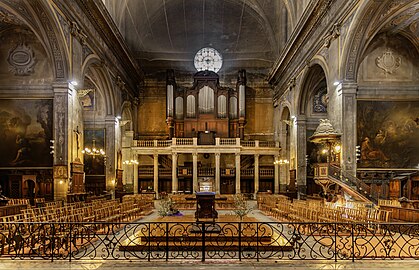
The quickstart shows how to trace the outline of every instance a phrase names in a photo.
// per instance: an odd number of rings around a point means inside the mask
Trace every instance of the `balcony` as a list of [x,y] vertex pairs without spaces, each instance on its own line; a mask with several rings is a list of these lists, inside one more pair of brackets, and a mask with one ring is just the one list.
[[225,153],[249,155],[257,154],[264,155],[278,155],[280,150],[279,142],[269,141],[263,141],[253,140],[255,141],[240,140],[240,138],[215,138],[215,144],[205,145],[199,144],[198,139],[196,138],[174,138],[171,140],[134,140],[130,149],[135,152],[132,154],[149,155],[157,153],[159,154],[168,155],[175,153]]
[[[176,146],[199,146],[197,138],[174,138],[171,140],[134,140],[136,147],[145,148],[160,148]],[[250,148],[259,148],[257,147],[266,148],[279,148],[279,142],[269,141],[259,141],[257,140],[253,141],[249,141],[241,140],[238,138],[215,138],[215,146],[232,146]]]

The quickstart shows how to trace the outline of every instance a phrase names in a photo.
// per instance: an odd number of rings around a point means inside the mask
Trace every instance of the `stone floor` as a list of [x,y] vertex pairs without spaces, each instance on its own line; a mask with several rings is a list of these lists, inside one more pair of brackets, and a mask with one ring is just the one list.
[[50,269],[57,270],[105,270],[116,269],[120,270],[140,268],[146,270],[150,269],[157,270],[173,270],[177,269],[188,270],[223,270],[234,269],[247,270],[260,269],[269,270],[273,269],[278,270],[285,269],[290,270],[294,269],[298,270],[307,269],[320,269],[324,270],[329,269],[362,270],[375,270],[392,269],[415,270],[419,269],[419,261],[409,260],[400,261],[380,260],[368,260],[356,262],[345,261],[341,262],[317,261],[288,261],[272,262],[268,263],[264,262],[224,262],[207,262],[203,263],[194,261],[182,262],[166,262],[168,263],[156,262],[100,261],[91,262],[87,261],[79,262],[57,261],[58,262],[38,261],[0,260],[0,270],[20,269],[37,270],[46,270]]

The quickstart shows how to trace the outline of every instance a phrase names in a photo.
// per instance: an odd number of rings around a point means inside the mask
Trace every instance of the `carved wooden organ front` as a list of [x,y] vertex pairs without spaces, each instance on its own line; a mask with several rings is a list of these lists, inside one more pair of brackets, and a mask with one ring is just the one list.
[[166,86],[167,90],[167,117],[166,119],[169,130],[169,137],[199,137],[205,134],[211,134],[215,137],[227,138],[244,137],[244,126],[246,122],[245,113],[245,104],[246,74],[245,70],[239,70],[236,88],[221,87],[219,83],[219,76],[214,72],[206,70],[197,72],[194,76],[194,82],[192,88],[186,89],[177,86],[176,83],[173,70],[168,70]]

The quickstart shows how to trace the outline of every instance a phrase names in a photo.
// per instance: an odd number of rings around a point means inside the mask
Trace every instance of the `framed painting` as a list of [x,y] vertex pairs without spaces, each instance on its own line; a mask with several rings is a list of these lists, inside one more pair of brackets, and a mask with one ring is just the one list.
[[358,101],[357,108],[357,140],[361,150],[361,155],[359,167],[364,168],[416,168],[419,164],[419,101]]
[[0,167],[52,167],[53,161],[53,157],[50,153],[50,142],[53,138],[53,100],[49,99],[0,99]]

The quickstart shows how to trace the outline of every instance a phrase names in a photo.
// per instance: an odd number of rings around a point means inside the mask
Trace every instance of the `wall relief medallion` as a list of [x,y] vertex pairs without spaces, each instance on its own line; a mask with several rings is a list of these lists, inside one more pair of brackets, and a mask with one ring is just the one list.
[[36,63],[36,59],[33,51],[30,47],[23,44],[18,44],[16,47],[9,51],[9,55],[8,56],[7,61],[10,65],[9,69],[14,75],[19,76],[27,76],[33,73],[33,68]]
[[377,57],[376,60],[376,64],[377,66],[385,71],[385,73],[391,74],[399,68],[401,64],[401,58],[396,55],[394,55],[392,51],[389,48],[387,51],[383,53],[381,57]]

